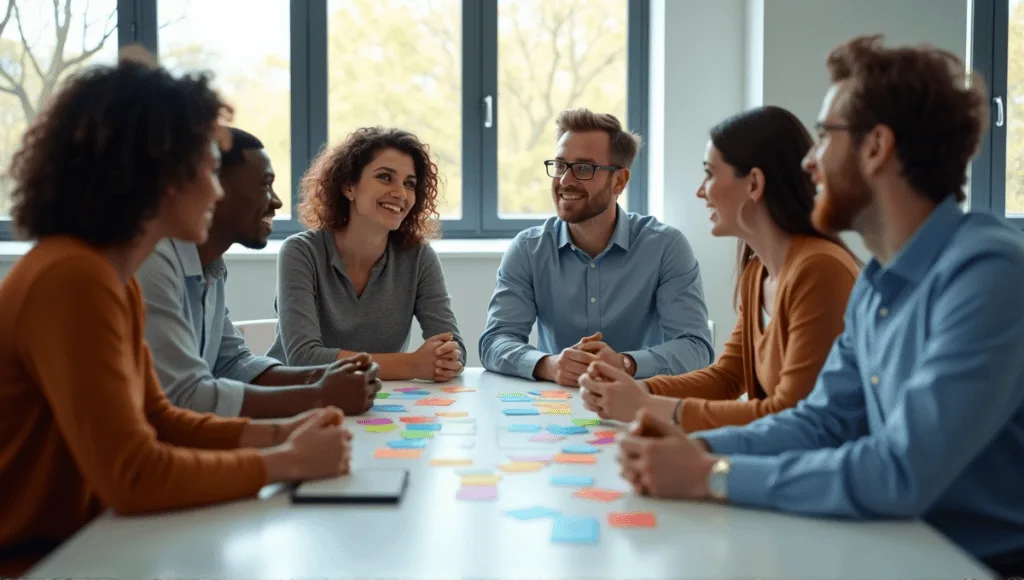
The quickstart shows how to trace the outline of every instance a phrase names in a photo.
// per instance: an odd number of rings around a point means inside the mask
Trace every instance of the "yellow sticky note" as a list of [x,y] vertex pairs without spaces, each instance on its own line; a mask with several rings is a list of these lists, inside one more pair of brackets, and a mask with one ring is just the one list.
[[538,408],[563,408],[568,409],[572,407],[569,403],[559,402],[533,402],[534,406]]
[[466,411],[443,411],[435,413],[436,417],[453,418],[459,418],[466,417],[470,414]]
[[470,466],[474,463],[472,459],[448,458],[436,458],[430,460],[430,465],[436,467],[461,467]]
[[569,415],[572,413],[571,409],[553,408],[545,408],[541,410],[542,414],[563,415]]
[[461,486],[492,486],[497,485],[501,477],[497,475],[470,475],[461,477]]
[[545,467],[545,464],[540,462],[516,461],[517,462],[512,462],[499,466],[500,469],[507,472],[535,472]]

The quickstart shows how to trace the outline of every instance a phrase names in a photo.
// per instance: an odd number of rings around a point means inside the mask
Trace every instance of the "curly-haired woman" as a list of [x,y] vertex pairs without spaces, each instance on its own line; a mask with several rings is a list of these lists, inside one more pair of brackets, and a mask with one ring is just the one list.
[[[279,318],[277,337],[268,355],[293,365],[325,364],[356,352],[369,352],[379,365],[382,380],[422,379],[446,382],[461,373],[464,363],[465,344],[459,335],[437,254],[426,242],[437,233],[438,173],[427,146],[411,133],[402,130],[372,127],[355,130],[342,144],[323,150],[303,178],[300,220],[310,229],[286,239],[279,254],[277,308]],[[414,315],[422,328],[425,343],[414,352],[405,352]]]

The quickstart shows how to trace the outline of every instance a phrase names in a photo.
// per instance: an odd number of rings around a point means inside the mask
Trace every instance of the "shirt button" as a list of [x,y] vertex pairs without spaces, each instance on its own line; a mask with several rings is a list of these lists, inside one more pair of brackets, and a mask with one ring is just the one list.
[[888,309],[883,307],[879,311],[879,315],[884,318],[888,316],[889,312],[889,310]]
[[596,299],[595,297],[591,297],[590,302],[592,303],[596,303]]
[[879,377],[876,375],[874,375],[870,377],[870,381],[872,385],[878,385],[880,381],[879,382]]
[[593,262],[591,262],[590,267],[591,269],[596,268],[596,264]]

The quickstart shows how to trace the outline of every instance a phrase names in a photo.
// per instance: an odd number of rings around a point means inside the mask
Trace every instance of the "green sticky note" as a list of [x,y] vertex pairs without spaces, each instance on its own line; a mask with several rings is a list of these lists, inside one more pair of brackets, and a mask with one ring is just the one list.
[[379,392],[375,395],[377,399],[386,399],[390,397],[391,393],[387,392]]
[[590,419],[576,418],[572,420],[574,425],[583,427],[592,426],[596,426],[600,424],[600,419]]
[[402,439],[424,439],[433,438],[434,434],[432,431],[414,431],[406,430],[401,433]]
[[367,425],[364,430],[369,433],[383,433],[392,431],[397,429],[398,426],[395,424],[389,424],[385,425]]

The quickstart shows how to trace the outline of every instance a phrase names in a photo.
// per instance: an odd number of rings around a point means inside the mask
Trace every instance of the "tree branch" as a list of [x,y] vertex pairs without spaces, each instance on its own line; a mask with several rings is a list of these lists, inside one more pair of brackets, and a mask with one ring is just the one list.
[[28,56],[33,68],[40,77],[44,77],[44,74],[37,60],[32,52],[30,44],[24,33],[22,22],[20,15],[20,10],[15,4],[15,17],[19,33],[24,50],[24,54]]
[[3,19],[0,23],[0,37],[2,37],[2,33],[10,19],[15,5],[15,0],[8,0],[8,5]]
[[[86,60],[101,50],[105,43],[116,30],[116,20],[114,26],[106,30],[103,36],[92,49],[85,49],[85,41],[83,37],[83,53],[75,57],[64,62],[64,69],[74,66]],[[116,9],[108,18],[108,26],[116,15]]]
[[23,52],[21,65],[22,73],[22,77],[20,81],[16,80],[2,67],[0,67],[0,75],[11,83],[11,88],[0,87],[3,91],[17,96],[25,117],[26,123],[31,122],[35,114],[35,110],[24,89],[24,54]]

